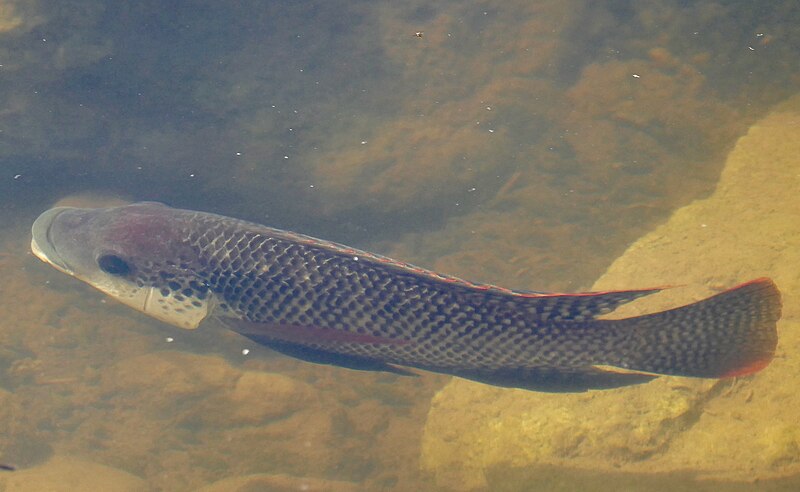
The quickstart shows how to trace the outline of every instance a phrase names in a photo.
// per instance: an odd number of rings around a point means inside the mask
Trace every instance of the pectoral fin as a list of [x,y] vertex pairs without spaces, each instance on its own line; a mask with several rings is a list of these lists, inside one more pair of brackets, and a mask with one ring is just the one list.
[[387,372],[407,376],[417,376],[412,372],[377,359],[340,353],[320,347],[328,345],[332,347],[338,343],[385,344],[405,344],[410,342],[332,329],[310,326],[258,323],[242,320],[225,319],[221,322],[230,329],[258,343],[276,351],[292,357],[314,363],[332,365],[358,370]]

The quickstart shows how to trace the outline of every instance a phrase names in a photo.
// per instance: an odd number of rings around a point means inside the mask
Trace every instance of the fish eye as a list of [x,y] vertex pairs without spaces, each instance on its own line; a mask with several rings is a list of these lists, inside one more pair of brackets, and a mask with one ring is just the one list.
[[118,256],[111,254],[101,255],[97,260],[97,264],[102,271],[111,275],[118,276],[124,276],[131,272],[131,266],[124,260]]

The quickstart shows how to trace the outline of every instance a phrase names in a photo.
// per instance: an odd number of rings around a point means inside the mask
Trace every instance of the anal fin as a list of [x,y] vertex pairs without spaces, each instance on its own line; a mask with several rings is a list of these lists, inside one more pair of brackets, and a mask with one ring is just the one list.
[[571,370],[547,367],[532,367],[489,369],[453,369],[449,370],[431,369],[440,372],[445,372],[459,377],[497,386],[523,389],[542,392],[582,392],[591,389],[609,389],[645,383],[659,376],[642,373],[625,373],[605,371],[590,366],[586,368],[575,368]]

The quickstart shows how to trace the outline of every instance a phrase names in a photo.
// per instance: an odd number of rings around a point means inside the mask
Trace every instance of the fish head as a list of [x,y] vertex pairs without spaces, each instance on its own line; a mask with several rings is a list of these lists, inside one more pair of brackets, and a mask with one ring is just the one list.
[[212,297],[204,281],[197,277],[199,256],[191,245],[185,218],[175,214],[173,209],[157,203],[139,203],[120,207],[90,209],[86,208],[58,207],[46,211],[37,218],[32,227],[31,250],[38,258],[63,272],[87,283],[120,302],[162,321],[184,328],[196,328],[212,309]]

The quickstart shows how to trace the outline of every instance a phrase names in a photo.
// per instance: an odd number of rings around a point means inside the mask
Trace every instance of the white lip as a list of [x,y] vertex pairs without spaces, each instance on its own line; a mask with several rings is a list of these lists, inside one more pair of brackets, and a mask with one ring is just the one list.
[[72,275],[73,272],[65,263],[49,240],[49,231],[54,219],[61,213],[70,207],[57,207],[43,212],[35,221],[32,228],[31,251],[37,258],[63,272]]

